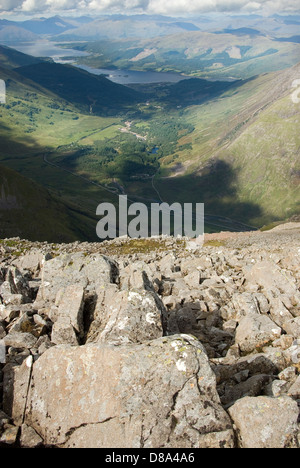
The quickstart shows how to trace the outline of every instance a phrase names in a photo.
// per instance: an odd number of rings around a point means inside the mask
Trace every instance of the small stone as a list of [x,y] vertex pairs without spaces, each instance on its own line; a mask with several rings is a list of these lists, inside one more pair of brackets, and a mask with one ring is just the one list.
[[279,374],[278,377],[281,380],[294,383],[293,382],[296,380],[297,376],[295,367],[288,367]]
[[4,325],[0,322],[0,340],[2,340],[6,335],[6,333]]
[[11,419],[7,414],[0,410],[0,429],[4,424],[12,422],[11,421]]
[[232,334],[235,333],[236,329],[238,325],[238,322],[234,320],[229,320],[223,324],[223,330],[228,332]]
[[72,346],[78,346],[79,344],[78,338],[76,334],[75,330],[72,325],[70,318],[66,317],[61,317],[53,326],[51,337],[52,343],[59,345],[64,344],[68,344]]
[[9,424],[5,424],[4,430],[1,435],[0,438],[0,443],[8,445],[13,445],[16,443],[19,431],[19,427],[14,426]]
[[230,405],[234,404],[234,402],[246,396],[252,397],[259,396],[261,393],[263,388],[268,384],[270,380],[270,376],[266,375],[257,375],[259,376],[254,376],[243,382],[231,388],[229,388],[225,391],[225,395],[221,398],[222,404],[227,407]]
[[198,288],[200,284],[201,279],[201,275],[199,271],[195,270],[187,275],[188,276],[185,276],[184,280],[190,289],[194,288]]
[[292,336],[297,339],[298,338],[300,337],[300,317],[295,318],[285,323],[284,327],[287,334]]
[[296,399],[300,399],[300,377],[299,375],[296,381],[288,391],[288,395]]
[[32,335],[31,333],[20,333],[17,332],[13,333],[9,333],[3,340],[6,346],[21,349],[30,349],[34,347],[37,341],[37,338]]
[[82,335],[83,331],[83,318],[84,296],[84,290],[81,286],[77,285],[70,285],[63,291],[58,310],[58,320],[60,320],[63,316],[68,318],[75,331]]
[[268,385],[265,390],[265,395],[275,398],[277,398],[287,393],[287,391],[290,385],[286,381],[282,380],[275,380]]
[[291,335],[282,335],[280,338],[280,347],[284,350],[286,350],[290,348],[293,344],[295,340],[293,336]]
[[38,351],[38,354],[41,355],[49,349],[54,346],[55,346],[54,343],[52,343],[48,336],[44,336],[40,338],[36,344],[36,347]]
[[20,309],[16,307],[9,306],[5,306],[1,304],[0,305],[0,320],[4,322],[9,323],[20,315]]

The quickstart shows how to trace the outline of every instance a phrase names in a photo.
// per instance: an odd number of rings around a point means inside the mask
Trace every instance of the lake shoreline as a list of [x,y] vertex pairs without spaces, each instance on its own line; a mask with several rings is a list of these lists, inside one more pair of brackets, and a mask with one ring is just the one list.
[[125,85],[142,84],[177,83],[190,78],[189,76],[177,73],[173,73],[149,71],[142,71],[115,69],[99,69],[83,65],[77,64],[76,59],[92,55],[90,53],[78,51],[74,49],[65,49],[58,46],[62,44],[62,42],[57,43],[46,40],[40,40],[42,41],[23,43],[11,43],[6,45],[25,54],[40,58],[51,58],[54,62],[62,64],[68,64],[98,76],[102,75],[114,83]]

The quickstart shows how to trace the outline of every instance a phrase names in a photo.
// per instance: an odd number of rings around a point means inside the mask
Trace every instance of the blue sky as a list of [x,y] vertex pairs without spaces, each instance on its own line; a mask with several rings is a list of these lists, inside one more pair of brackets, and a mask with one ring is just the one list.
[[28,15],[32,16],[38,14],[48,15],[55,14],[67,14],[74,15],[85,14],[118,13],[146,13],[150,14],[179,15],[197,14],[218,12],[235,13],[255,13],[268,15],[276,13],[281,13],[292,14],[300,10],[299,0],[193,0],[0,0],[0,13],[2,17],[6,17],[20,15]]

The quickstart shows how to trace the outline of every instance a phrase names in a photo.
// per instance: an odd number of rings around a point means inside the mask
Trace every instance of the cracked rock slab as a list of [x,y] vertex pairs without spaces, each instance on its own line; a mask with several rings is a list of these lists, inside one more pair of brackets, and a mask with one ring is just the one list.
[[51,338],[53,343],[59,345],[63,344],[78,345],[79,341],[77,337],[82,337],[84,332],[83,314],[84,304],[84,289],[79,285],[70,285],[65,289],[60,291],[62,295],[58,310],[57,319],[53,326]]
[[202,345],[188,335],[177,335],[172,337],[162,338],[140,345],[125,345],[114,347],[106,345],[92,344],[79,347],[60,346],[48,350],[34,365],[26,412],[25,423],[36,431],[43,439],[45,444],[63,447],[84,448],[95,447],[144,448],[173,447],[177,448],[216,447],[226,447],[230,448],[234,446],[232,425],[229,417],[222,407],[216,389],[216,378],[210,367],[208,358]]
[[37,302],[41,301],[50,302],[55,302],[57,295],[59,291],[73,285],[87,289],[94,290],[101,285],[106,285],[112,283],[118,283],[119,275],[117,264],[113,261],[104,256],[95,254],[87,257],[82,253],[75,253],[60,256],[54,259],[45,262],[41,272],[41,277],[42,283],[37,296]]
[[163,328],[162,324],[163,316],[163,306],[160,307],[159,300],[154,293],[146,291],[120,291],[111,296],[106,296],[104,303],[102,314],[106,319],[106,323],[105,327],[96,340],[102,343],[108,343],[116,345],[131,343],[142,343],[150,340],[157,339],[163,336]]

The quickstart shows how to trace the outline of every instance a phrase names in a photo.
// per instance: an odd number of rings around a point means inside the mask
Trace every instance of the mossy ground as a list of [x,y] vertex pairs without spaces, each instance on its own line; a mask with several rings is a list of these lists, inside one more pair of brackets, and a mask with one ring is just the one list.
[[[169,248],[166,241],[158,239],[129,239],[119,244],[114,242],[105,245],[108,254],[116,256],[122,256],[138,254],[147,254],[163,252],[167,252]],[[175,243],[175,250],[173,243],[172,251],[176,250],[177,245],[178,250],[182,250],[185,246],[186,242],[182,240],[176,240]]]

